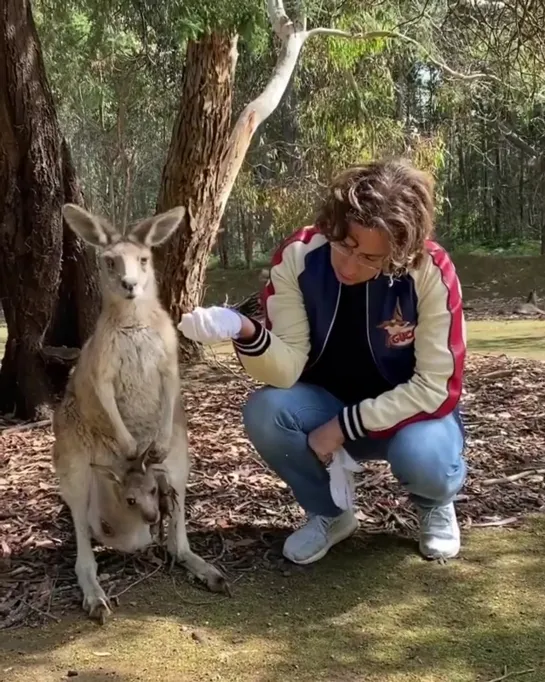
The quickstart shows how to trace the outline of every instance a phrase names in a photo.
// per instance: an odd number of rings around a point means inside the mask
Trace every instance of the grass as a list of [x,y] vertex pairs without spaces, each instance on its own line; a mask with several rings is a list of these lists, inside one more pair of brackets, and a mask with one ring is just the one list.
[[518,357],[540,360],[545,360],[545,321],[541,320],[481,320],[468,322],[468,347],[469,351],[487,354],[506,354]]
[[89,682],[188,681],[255,682],[342,682],[484,682],[500,675],[505,665],[511,672],[535,668],[521,679],[525,682],[541,682],[545,677],[545,554],[545,524],[541,518],[516,531],[505,528],[473,530],[466,540],[461,558],[443,566],[420,559],[412,546],[393,537],[359,535],[332,550],[325,559],[309,569],[294,572],[287,577],[276,574],[251,574],[237,584],[232,601],[197,592],[185,583],[174,586],[168,576],[157,577],[127,593],[113,620],[101,629],[78,613],[39,630],[21,630],[1,634],[0,678],[6,682],[58,682],[70,670],[78,671],[78,680]]

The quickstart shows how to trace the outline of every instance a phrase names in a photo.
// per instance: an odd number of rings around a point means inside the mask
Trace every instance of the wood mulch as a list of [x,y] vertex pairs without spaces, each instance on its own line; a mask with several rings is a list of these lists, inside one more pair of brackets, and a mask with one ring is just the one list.
[[[280,556],[283,537],[301,521],[302,515],[286,487],[261,464],[243,433],[240,408],[253,386],[234,362],[213,360],[200,374],[194,372],[185,384],[184,399],[188,413],[193,464],[187,499],[188,528],[193,549],[219,565],[232,580],[258,567],[287,572],[291,570]],[[545,364],[525,360],[471,356],[468,360],[463,408],[468,437],[469,478],[457,505],[461,527],[518,525],[526,514],[545,511],[545,423],[543,406],[545,397]],[[64,610],[80,607],[80,595],[74,574],[75,546],[69,513],[61,501],[49,458],[52,438],[49,422],[30,425],[2,422],[0,434],[0,629],[57,620]],[[416,518],[405,496],[384,463],[373,462],[358,477],[357,494],[362,533],[394,533],[416,538]],[[96,547],[100,579],[109,595],[117,595],[157,571],[169,570],[160,547],[136,556],[125,556]]]

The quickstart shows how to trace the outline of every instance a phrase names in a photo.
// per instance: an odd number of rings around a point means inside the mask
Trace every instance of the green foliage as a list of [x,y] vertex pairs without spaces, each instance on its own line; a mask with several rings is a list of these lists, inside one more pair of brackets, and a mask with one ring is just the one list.
[[[535,161],[503,136],[497,121],[540,153],[545,139],[545,50],[532,26],[539,26],[539,7],[528,5],[526,15],[498,14],[478,22],[469,10],[443,2],[429,3],[423,11],[410,2],[363,3],[359,0],[293,0],[284,4],[291,17],[304,5],[308,27],[332,27],[354,33],[388,30],[401,32],[421,45],[385,37],[364,40],[316,36],[304,46],[296,71],[277,110],[257,133],[229,202],[223,234],[232,265],[269,253],[281,236],[310,221],[330,176],[346,166],[382,156],[404,155],[436,178],[439,236],[458,247],[516,250],[539,239],[545,219],[541,176]],[[234,107],[234,116],[264,89],[274,69],[278,46],[268,23],[265,0],[230,3],[218,0],[35,0],[33,8],[43,45],[46,65],[64,132],[70,144],[90,207],[123,222],[153,211],[178,101],[186,43],[209,31],[238,31],[240,36]],[[463,73],[490,71],[499,78],[460,81],[432,64],[428,55]]]

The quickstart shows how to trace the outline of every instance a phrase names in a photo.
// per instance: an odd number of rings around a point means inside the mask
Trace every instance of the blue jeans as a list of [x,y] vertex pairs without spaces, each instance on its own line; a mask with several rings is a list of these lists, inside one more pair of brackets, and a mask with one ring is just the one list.
[[[328,471],[307,444],[307,436],[313,430],[336,416],[344,406],[340,401],[325,390],[312,385],[300,383],[289,389],[262,387],[252,394],[243,409],[244,426],[250,440],[260,456],[291,488],[296,499],[307,513],[334,516],[341,513],[330,495]],[[345,448],[355,460],[385,460],[389,462],[393,475],[408,492],[413,501],[423,507],[433,507],[450,503],[461,489],[465,480],[467,468],[463,457],[464,443],[464,429],[457,411],[442,418],[408,424],[387,440],[367,438],[345,444]]]

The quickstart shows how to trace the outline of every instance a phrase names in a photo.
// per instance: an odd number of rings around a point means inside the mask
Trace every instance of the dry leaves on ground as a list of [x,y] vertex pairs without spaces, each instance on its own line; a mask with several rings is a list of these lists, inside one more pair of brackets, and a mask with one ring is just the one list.
[[[301,520],[302,514],[285,485],[262,465],[242,432],[241,407],[253,385],[234,363],[214,363],[207,371],[188,380],[183,394],[189,419],[193,464],[187,499],[188,527],[193,548],[206,558],[218,563],[234,580],[240,573],[261,566],[287,571],[280,552],[283,536]],[[545,510],[545,423],[543,412],[545,393],[545,364],[531,361],[470,356],[462,408],[468,435],[469,479],[457,505],[461,525],[511,525],[527,513]],[[68,511],[60,500],[50,461],[51,427],[42,424],[34,428],[7,427],[0,436],[0,628],[57,618],[62,609],[80,605],[74,572],[75,545]],[[415,538],[416,519],[405,496],[385,464],[374,461],[358,479],[357,496],[363,533],[395,532]],[[163,552],[159,549],[136,556],[126,556],[97,548],[100,577],[109,594],[118,594],[133,583],[163,568]]]

